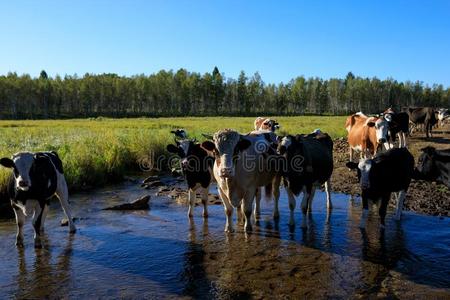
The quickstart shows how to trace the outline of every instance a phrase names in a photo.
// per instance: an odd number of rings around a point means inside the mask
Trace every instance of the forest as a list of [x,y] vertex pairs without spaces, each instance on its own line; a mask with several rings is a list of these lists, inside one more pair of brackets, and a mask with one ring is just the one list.
[[116,74],[86,74],[82,77],[75,75],[56,76],[51,79],[43,69],[38,78],[25,74],[9,73],[0,77],[0,119],[52,119],[98,117],[124,117],[205,116],[306,115],[343,115],[358,111],[373,113],[379,112],[391,106],[397,109],[408,106],[450,107],[450,88],[437,84],[430,86],[420,81],[399,82],[391,78],[384,79],[359,77],[349,72],[345,78],[332,78],[328,79],[297,77],[286,83],[273,84],[264,82],[259,73],[249,76],[242,70],[237,79],[228,78],[215,67],[213,71],[202,74],[181,69],[175,72],[163,70],[150,75],[120,76]]

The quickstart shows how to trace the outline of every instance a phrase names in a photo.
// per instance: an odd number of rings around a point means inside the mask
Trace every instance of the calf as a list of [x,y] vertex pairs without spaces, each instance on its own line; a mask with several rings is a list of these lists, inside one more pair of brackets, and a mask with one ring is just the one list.
[[301,135],[283,137],[278,147],[278,151],[286,160],[286,167],[283,171],[283,176],[287,190],[289,202],[290,214],[290,225],[294,225],[294,211],[296,204],[295,196],[298,196],[300,192],[303,192],[303,199],[301,204],[303,215],[301,227],[306,227],[306,213],[311,210],[312,201],[314,196],[316,186],[325,184],[325,189],[327,196],[327,206],[330,211],[332,207],[330,192],[331,187],[330,178],[333,171],[333,143],[328,134],[318,132],[307,136]]
[[258,134],[242,135],[235,131],[230,129],[225,129],[215,133],[213,137],[213,141],[206,141],[202,143],[202,147],[209,151],[213,151],[215,156],[213,172],[217,182],[219,194],[223,203],[226,215],[226,220],[225,231],[229,232],[233,231],[232,219],[233,207],[238,208],[238,219],[242,209],[245,215],[245,232],[252,231],[251,218],[253,202],[258,187],[272,185],[276,176],[276,171],[271,168],[269,151],[270,151],[270,143],[263,134]]
[[213,162],[213,158],[203,149],[201,148],[200,144],[195,142],[195,140],[185,139],[179,141],[175,140],[176,145],[171,144],[167,145],[167,151],[178,155],[181,159],[181,168],[187,182],[188,188],[188,198],[189,202],[188,217],[192,217],[197,192],[200,192],[203,206],[203,217],[207,218],[208,214],[207,208],[209,188],[212,178],[211,171]]
[[263,130],[267,131],[276,132],[274,131],[280,128],[279,124],[276,120],[269,118],[259,117],[258,116],[254,122],[255,131]]
[[395,143],[396,137],[397,135],[399,139],[399,148],[406,147],[406,137],[409,133],[409,117],[406,112],[402,112],[396,113],[392,108],[388,108],[382,115],[384,119],[388,122],[388,139],[392,140],[392,143]]
[[437,150],[432,147],[428,147],[421,149],[422,153],[419,158],[417,168],[415,169],[414,176],[415,179],[420,179],[430,181],[435,181],[443,184],[450,188],[450,149],[442,150]]
[[369,117],[361,113],[357,113],[347,118],[345,126],[348,133],[348,137],[350,161],[353,161],[354,150],[361,152],[361,157],[367,157],[375,155],[380,147],[387,141],[388,124],[386,120],[375,117]]
[[379,208],[380,224],[383,229],[385,225],[385,219],[387,207],[392,192],[399,192],[396,194],[397,204],[395,218],[400,221],[403,206],[403,202],[410,184],[414,169],[414,159],[410,152],[405,148],[395,148],[379,154],[372,159],[361,159],[359,163],[348,162],[347,167],[357,170],[358,178],[360,182],[362,193],[361,192],[363,210],[360,227],[365,228],[368,211],[368,200],[376,201],[380,200]]
[[39,152],[35,153],[27,152],[20,152],[13,155],[12,159],[8,158],[0,158],[0,164],[5,167],[13,170],[9,179],[8,188],[8,194],[10,198],[12,207],[15,213],[18,230],[16,240],[16,246],[23,247],[23,226],[27,216],[33,215],[33,225],[35,233],[34,238],[36,248],[42,247],[41,240],[41,232],[44,228],[44,223],[48,210],[49,199],[54,195],[58,197],[64,212],[68,220],[71,234],[75,232],[76,228],[73,222],[68,203],[68,190],[63,171],[62,163],[56,152]]
[[413,126],[417,126],[420,124],[424,124],[425,128],[426,136],[427,138],[431,136],[432,134],[432,130],[433,126],[437,123],[437,121],[434,109],[430,107],[420,107],[418,108],[407,108],[406,111],[408,113],[410,121],[415,125]]

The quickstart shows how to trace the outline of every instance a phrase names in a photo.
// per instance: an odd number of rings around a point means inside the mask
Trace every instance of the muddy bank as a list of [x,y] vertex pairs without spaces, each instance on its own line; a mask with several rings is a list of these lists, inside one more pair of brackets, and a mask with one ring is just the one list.
[[[450,191],[446,186],[424,181],[419,181],[413,180],[408,191],[404,209],[435,216],[450,216]],[[345,165],[349,158],[348,149],[348,144],[345,138],[334,140],[334,158],[335,168],[332,177],[333,190],[342,193],[358,195],[360,191],[355,172],[351,172]],[[434,137],[427,139],[421,133],[417,133],[408,139],[408,147],[417,161],[421,152],[420,149],[428,146],[432,146],[438,149],[448,149],[450,146],[450,136],[448,131],[436,130]],[[395,204],[392,199],[391,206]]]

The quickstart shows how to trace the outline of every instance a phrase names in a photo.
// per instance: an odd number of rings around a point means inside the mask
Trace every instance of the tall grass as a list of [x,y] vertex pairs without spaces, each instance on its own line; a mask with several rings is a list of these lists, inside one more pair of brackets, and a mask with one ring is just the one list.
[[[191,136],[203,141],[202,133],[211,133],[224,128],[232,128],[244,133],[252,130],[254,118],[248,117],[192,117],[190,118],[152,118],[112,119],[102,118],[92,119],[21,121],[0,121],[0,157],[9,157],[13,154],[20,151],[57,151],[63,162],[66,176],[70,189],[74,190],[87,186],[97,186],[120,179],[123,175],[139,170],[139,164],[144,158],[151,159],[167,154],[165,150],[166,145],[174,140],[169,129],[180,128],[185,128]],[[302,133],[308,133],[318,128],[328,133],[333,137],[345,136],[344,122],[346,117],[321,117],[305,116],[303,117],[282,117],[276,118],[282,126],[280,132],[293,134]],[[0,190],[4,190],[5,184],[10,170],[0,167]]]

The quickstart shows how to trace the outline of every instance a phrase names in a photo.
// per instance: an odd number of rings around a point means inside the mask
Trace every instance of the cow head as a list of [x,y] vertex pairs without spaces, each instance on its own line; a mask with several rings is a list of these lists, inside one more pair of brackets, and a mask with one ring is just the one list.
[[370,127],[374,127],[376,131],[376,135],[377,141],[380,145],[386,142],[388,133],[389,126],[388,122],[384,119],[380,118],[372,117],[367,120],[366,125]]
[[234,167],[234,158],[242,151],[250,147],[251,143],[248,139],[245,139],[242,135],[235,131],[228,129],[227,129],[216,132],[213,137],[213,141],[206,141],[202,143],[202,148],[208,151],[212,151],[215,155],[216,163],[219,168],[219,176],[223,178],[229,178],[233,177],[235,172]]
[[373,161],[372,159],[360,159],[359,163],[351,162],[347,162],[346,165],[349,169],[356,170],[358,175],[358,180],[360,183],[362,190],[365,190],[370,188],[370,172],[372,167]]
[[280,128],[279,124],[276,120],[268,118],[264,120],[260,129],[267,130],[274,132],[278,129]]
[[414,173],[414,177],[417,179],[421,179],[434,180],[436,179],[438,175],[435,164],[434,163],[434,156],[436,155],[436,151],[434,147],[427,146],[429,147],[422,148],[422,153],[419,157],[417,166]]
[[30,176],[30,172],[38,155],[33,153],[27,152],[21,152],[13,155],[12,159],[8,158],[0,158],[0,165],[4,166],[4,167],[13,169],[13,173],[15,178],[15,187],[17,190],[28,191],[32,184]]
[[188,139],[184,139],[179,141],[175,139],[175,146],[174,144],[170,144],[166,146],[167,151],[171,153],[176,154],[180,157],[181,161],[181,165],[183,169],[187,168],[189,164],[189,159],[192,159],[192,153],[194,149],[194,147],[199,145],[194,143],[197,141],[194,139],[192,140]]
[[286,153],[291,145],[292,145],[294,137],[289,135],[287,136],[281,137],[277,137],[278,144],[277,153],[281,155],[287,154]]

